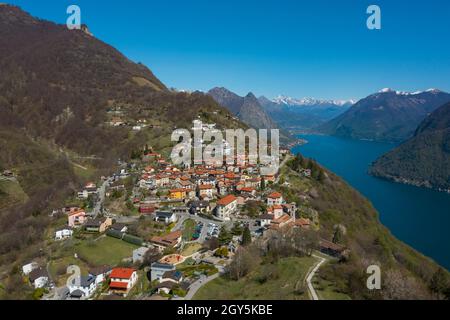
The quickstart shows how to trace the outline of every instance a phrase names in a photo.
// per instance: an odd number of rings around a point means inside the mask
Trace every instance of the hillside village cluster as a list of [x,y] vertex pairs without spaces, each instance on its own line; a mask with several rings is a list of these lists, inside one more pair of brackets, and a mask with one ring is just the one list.
[[[99,184],[90,182],[76,195],[77,201],[91,202],[90,206],[70,206],[53,211],[52,216],[62,217],[63,225],[54,229],[52,242],[62,244],[77,237],[83,241],[88,237],[98,242],[107,238],[132,245],[129,256],[114,265],[88,265],[89,269],[83,270],[82,274],[69,278],[65,286],[58,278],[66,279],[68,275],[55,275],[41,262],[33,261],[22,267],[22,271],[42,299],[97,299],[103,297],[130,297],[146,299],[190,299],[201,286],[211,278],[224,273],[238,247],[243,243],[246,231],[253,240],[273,231],[285,228],[317,228],[316,222],[299,216],[296,203],[287,203],[282,194],[273,188],[280,178],[276,175],[266,176],[260,175],[258,165],[242,164],[227,164],[212,166],[202,164],[187,168],[180,168],[166,161],[162,155],[148,148],[138,163],[119,163],[120,170],[110,177],[102,177]],[[121,203],[128,202],[134,214],[125,216],[108,207],[107,202],[116,196]],[[148,233],[146,237],[138,236],[131,226],[150,222],[159,228]],[[322,241],[321,245],[327,250],[331,250],[338,253],[344,249],[338,245]],[[258,213],[250,215],[247,206],[250,202],[259,204]],[[125,181],[133,181],[131,192],[126,192]],[[291,156],[289,150],[280,150],[284,159]],[[72,258],[76,260],[83,258],[75,252]],[[311,174],[306,170],[302,173],[307,179]]]

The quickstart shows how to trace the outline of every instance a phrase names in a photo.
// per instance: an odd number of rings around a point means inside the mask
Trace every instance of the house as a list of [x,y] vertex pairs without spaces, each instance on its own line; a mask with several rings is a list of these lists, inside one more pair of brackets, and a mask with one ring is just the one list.
[[292,217],[287,214],[283,214],[282,216],[273,220],[272,221],[269,227],[270,229],[275,230],[282,228],[289,225],[293,222],[293,217]]
[[228,220],[230,219],[230,215],[235,213],[237,209],[237,198],[233,195],[228,195],[223,198],[218,201],[217,200],[216,212],[216,216],[220,219],[224,220]]
[[320,249],[321,252],[328,255],[339,258],[345,253],[346,249],[344,246],[340,245],[324,239],[321,239],[319,243]]
[[210,203],[209,201],[191,201],[189,204],[189,213],[195,215],[202,214],[206,214],[210,213],[211,210]]
[[112,219],[108,217],[103,217],[105,218],[98,218],[90,220],[85,224],[85,230],[88,232],[100,233],[104,233],[112,224],[113,223]]
[[133,264],[136,263],[142,263],[144,260],[145,254],[148,252],[149,248],[145,247],[140,247],[140,248],[133,250],[133,253],[132,258]]
[[283,203],[283,199],[282,195],[278,192],[274,192],[269,195],[268,194],[267,201],[267,205],[269,206],[278,205],[282,205]]
[[166,271],[162,276],[160,280],[160,282],[166,282],[166,281],[175,283],[179,283],[183,280],[183,276],[181,272],[177,270],[169,270],[171,271]]
[[180,245],[182,238],[182,232],[179,230],[170,233],[164,236],[156,236],[152,237],[150,241],[151,241],[153,245],[157,247],[162,252],[165,248],[169,247],[174,248],[172,247],[177,247]]
[[72,228],[74,228],[84,224],[87,219],[86,213],[83,209],[75,208],[71,208],[69,212],[68,213],[68,226]]
[[163,222],[166,224],[170,224],[176,222],[178,219],[177,215],[173,212],[167,211],[157,211],[155,214],[155,221]]
[[[96,290],[97,288],[96,278],[93,276],[90,275],[86,276],[81,276],[77,278],[72,279],[72,281],[69,285],[68,288],[70,292],[71,297],[76,298],[88,298],[92,296]],[[81,292],[81,297],[80,295]]]
[[147,215],[152,214],[154,213],[156,209],[154,205],[149,203],[141,202],[140,206],[139,207],[139,213]]
[[175,266],[171,264],[166,264],[158,262],[155,262],[151,264],[151,281],[155,281],[155,280],[159,281],[163,279],[163,275],[167,272],[174,271],[176,270]]
[[274,216],[274,219],[277,219],[281,217],[284,213],[283,207],[280,205],[274,205],[272,206],[267,208],[267,213]]
[[131,268],[114,268],[111,272],[110,277],[111,281],[109,287],[111,292],[125,296],[126,296],[136,283],[138,279],[138,276],[136,270]]
[[27,276],[28,275],[34,270],[38,268],[39,266],[36,262],[32,262],[23,266],[22,265],[22,270],[23,274]]
[[108,266],[101,266],[99,267],[91,268],[89,271],[89,275],[95,278],[95,281],[96,285],[97,285],[105,281],[110,273],[111,273],[111,268]]
[[274,216],[270,214],[262,214],[257,218],[257,222],[260,227],[265,227],[270,225],[274,218]]
[[84,190],[80,192],[79,191],[77,195],[78,199],[79,199],[83,200],[88,199],[89,195],[88,191],[86,190]]
[[302,218],[298,219],[296,219],[295,224],[295,226],[305,229],[309,229],[311,225],[311,223],[310,219]]
[[49,277],[47,272],[44,268],[40,267],[31,271],[29,274],[29,279],[32,284],[33,284],[35,289],[39,288],[43,288],[47,285],[49,281]]
[[55,241],[64,240],[72,237],[73,233],[73,231],[69,229],[62,229],[64,230],[59,230],[55,232]]
[[205,185],[200,185],[198,188],[198,194],[200,198],[207,198],[212,199],[215,195],[217,192],[217,191],[214,185],[210,184],[203,184]]
[[115,224],[111,225],[110,229],[116,231],[123,233],[127,232],[128,230],[128,229],[127,225],[126,225],[122,223],[113,223]]
[[172,200],[182,200],[186,198],[186,189],[173,189],[169,191],[169,198]]

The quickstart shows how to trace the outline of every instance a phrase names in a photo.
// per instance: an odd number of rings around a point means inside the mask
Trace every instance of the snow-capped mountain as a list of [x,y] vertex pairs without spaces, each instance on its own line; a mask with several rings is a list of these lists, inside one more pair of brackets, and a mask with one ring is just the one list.
[[435,94],[442,93],[442,91],[438,89],[434,88],[431,88],[424,91],[418,91],[412,92],[400,91],[394,90],[390,88],[384,88],[377,92],[380,93],[394,93],[394,92],[398,95],[419,95],[425,93],[433,93]]
[[357,102],[351,99],[347,100],[330,100],[311,98],[303,98],[299,99],[281,95],[271,100],[273,102],[280,105],[299,106],[348,106],[352,105]]

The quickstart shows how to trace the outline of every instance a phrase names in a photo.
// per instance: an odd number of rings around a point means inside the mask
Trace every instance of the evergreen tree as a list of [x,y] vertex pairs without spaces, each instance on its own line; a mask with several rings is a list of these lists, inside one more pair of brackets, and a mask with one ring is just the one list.
[[332,242],[336,244],[340,242],[342,239],[342,232],[340,227],[338,226],[337,226],[334,233],[333,237]]
[[445,294],[446,290],[448,290],[449,285],[449,280],[448,276],[446,272],[443,268],[440,267],[433,275],[431,279],[430,278],[430,283],[429,285],[431,290],[435,293],[440,295],[441,294]]
[[250,245],[252,241],[251,234],[249,227],[246,227],[243,232],[242,237],[242,245],[245,246]]

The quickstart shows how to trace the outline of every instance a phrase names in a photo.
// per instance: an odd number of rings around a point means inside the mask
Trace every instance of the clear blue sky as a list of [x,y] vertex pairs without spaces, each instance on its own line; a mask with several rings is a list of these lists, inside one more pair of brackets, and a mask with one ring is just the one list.
[[[240,94],[250,92],[271,97],[281,94],[297,97],[336,98],[360,98],[385,87],[408,91],[437,88],[450,92],[450,0],[413,1],[409,0],[317,0],[313,1],[215,0],[130,0],[126,1],[88,0],[16,0],[6,1],[18,5],[35,16],[61,23],[67,21],[66,8],[70,3],[81,6],[83,20],[97,37],[119,49],[132,60],[144,63],[168,86],[183,89],[207,90],[215,86],[224,86]],[[366,27],[366,10],[369,4],[378,4],[382,11],[382,31],[369,31]]]

